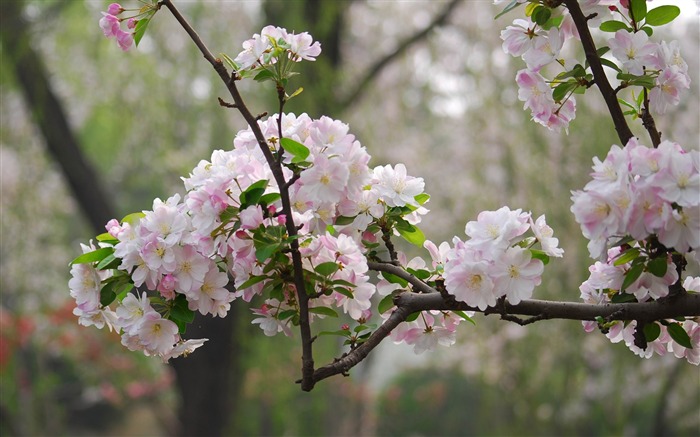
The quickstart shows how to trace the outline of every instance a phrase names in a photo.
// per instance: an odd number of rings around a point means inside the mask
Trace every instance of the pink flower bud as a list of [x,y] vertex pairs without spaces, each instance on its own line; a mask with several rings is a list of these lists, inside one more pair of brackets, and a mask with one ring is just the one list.
[[112,237],[117,238],[119,233],[122,229],[120,223],[115,219],[111,219],[105,226],[105,227],[107,231]]
[[280,226],[284,226],[286,223],[286,215],[282,214],[280,214],[277,218]]
[[113,3],[108,6],[107,11],[108,14],[116,16],[117,15],[124,11],[124,10],[120,4],[116,3]]
[[103,18],[99,20],[99,25],[103,32],[106,37],[116,36],[120,29],[119,20],[116,16],[109,14],[103,12]]
[[134,29],[139,21],[134,18],[132,17],[133,18],[129,18],[127,22],[127,28],[130,29]]

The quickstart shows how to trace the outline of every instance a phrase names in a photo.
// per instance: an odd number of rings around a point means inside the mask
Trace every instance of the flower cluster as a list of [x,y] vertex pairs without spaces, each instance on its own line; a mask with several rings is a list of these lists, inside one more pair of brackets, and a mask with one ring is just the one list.
[[[523,213],[520,209],[512,211],[506,206],[496,211],[485,211],[479,214],[477,221],[468,222],[464,231],[470,238],[465,242],[456,237],[453,241],[454,247],[447,253],[444,268],[445,288],[459,300],[482,310],[496,305],[498,298],[505,296],[509,302],[516,304],[531,297],[534,287],[540,284],[544,266],[543,260],[550,256],[561,257],[564,251],[558,247],[558,240],[552,237],[553,233],[543,216],[534,221],[529,213]],[[525,240],[523,236],[528,230],[532,230],[536,237]],[[530,248],[537,241],[541,242],[542,250],[536,251]]]
[[[516,74],[516,81],[519,87],[518,97],[531,112],[533,120],[557,132],[568,127],[569,122],[575,117],[575,102],[573,94],[584,92],[592,83],[593,76],[578,62],[565,56],[562,52],[568,39],[579,37],[569,11],[564,8],[552,8],[532,3],[526,8],[526,19],[517,18],[500,33],[505,53],[524,59],[527,67]],[[609,59],[604,59],[603,65],[616,71],[623,87],[632,86],[641,86],[649,89],[648,98],[651,111],[662,114],[671,106],[679,103],[680,91],[689,88],[690,80],[687,65],[680,54],[677,41],[656,43],[649,41],[653,26],[663,25],[673,20],[680,13],[676,6],[661,6],[649,11],[644,10],[644,17],[633,17],[629,10],[629,3],[610,0],[588,0],[579,2],[584,16],[589,17],[588,25],[609,32],[615,32],[614,37],[607,39],[607,47],[602,47],[597,51],[602,55],[609,50],[617,64]],[[633,110],[626,113],[641,116],[641,96],[636,105],[623,102]],[[545,69],[554,64],[559,70],[552,79],[546,79]],[[614,20],[619,17],[624,21]]]
[[294,62],[305,60],[314,61],[321,51],[321,46],[318,41],[314,42],[310,34],[304,32],[299,34],[289,33],[286,29],[273,26],[265,26],[262,31],[243,43],[243,51],[239,53],[233,61],[237,67],[237,71],[252,70],[263,68],[277,63],[285,54],[288,59]]
[[[636,281],[624,288],[626,275],[633,267],[631,262],[619,263],[622,252],[620,247],[609,249],[605,263],[599,261],[589,268],[590,276],[580,287],[581,298],[584,302],[597,305],[626,300],[625,296],[633,295],[639,302],[666,297],[669,293],[669,287],[678,281],[678,273],[670,259],[662,259],[664,266],[658,274],[648,271],[643,271]],[[682,323],[672,320],[667,320],[660,323],[653,323],[643,328],[647,347],[642,349],[636,340],[638,323],[633,321],[627,323],[620,321],[609,322],[589,321],[582,322],[586,332],[592,332],[601,326],[605,329],[606,336],[614,343],[622,341],[636,354],[649,359],[653,354],[664,355],[669,352],[680,358],[685,357],[691,364],[700,365],[700,324],[693,320],[686,320]],[[683,288],[688,292],[700,292],[700,278],[688,276],[683,283]]]
[[125,19],[117,17],[126,10],[119,3],[113,3],[108,6],[107,12],[102,12],[103,17],[99,21],[99,25],[106,37],[110,38],[114,37],[122,50],[126,51],[131,47],[134,42],[133,29],[135,29],[137,21],[132,17],[127,19],[127,28],[133,32],[126,31],[121,28],[121,22]]
[[697,149],[686,152],[676,143],[664,141],[655,149],[644,147],[633,137],[623,149],[614,145],[604,160],[594,159],[592,180],[580,191],[573,192],[571,209],[586,238],[590,240],[588,247],[592,258],[602,258],[607,252],[607,246],[617,239],[628,236],[637,241],[649,240],[652,235],[667,248],[686,253],[700,247],[700,157]]

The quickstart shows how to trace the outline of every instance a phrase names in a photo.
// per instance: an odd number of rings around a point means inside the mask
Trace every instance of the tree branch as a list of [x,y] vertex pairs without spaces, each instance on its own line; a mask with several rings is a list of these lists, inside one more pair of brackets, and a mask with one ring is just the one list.
[[352,105],[367,89],[369,85],[376,76],[396,58],[405,52],[412,46],[426,38],[435,28],[444,25],[450,14],[461,0],[451,0],[438,15],[436,15],[431,23],[423,29],[402,41],[397,45],[393,51],[377,61],[368,69],[352,91],[340,99],[339,107],[344,107]]
[[587,24],[587,20],[583,13],[577,0],[564,0],[564,3],[569,11],[579,34],[584,51],[594,77],[595,84],[597,85],[602,95],[607,106],[619,138],[623,147],[633,136],[633,135],[626,121],[621,108],[617,100],[616,94],[608,80],[598,54]]
[[205,58],[212,66],[225,84],[232,98],[236,107],[250,127],[266,160],[280,191],[283,212],[287,218],[285,226],[290,240],[290,249],[294,272],[294,281],[300,308],[299,321],[302,340],[302,390],[310,391],[314,384],[312,379],[314,368],[312,349],[312,340],[308,307],[309,297],[306,293],[301,255],[299,251],[299,244],[296,238],[297,230],[292,213],[288,187],[280,164],[275,159],[259,126],[256,118],[247,107],[236,85],[236,73],[230,74],[219,58],[214,57],[196,32],[173,4],[171,0],[161,0],[160,4],[168,9],[188,34]]

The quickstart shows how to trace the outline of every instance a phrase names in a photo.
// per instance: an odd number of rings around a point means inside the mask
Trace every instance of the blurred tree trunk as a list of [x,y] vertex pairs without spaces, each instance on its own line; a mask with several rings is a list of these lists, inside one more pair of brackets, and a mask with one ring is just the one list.
[[14,72],[29,109],[46,142],[48,150],[59,165],[66,180],[81,209],[96,232],[102,233],[108,220],[115,217],[115,208],[110,202],[94,169],[83,154],[77,139],[70,126],[62,106],[51,86],[46,69],[39,55],[31,46],[28,29],[28,24],[21,15],[21,1],[1,1],[0,6],[0,35],[6,58]]
[[[22,2],[2,0],[0,4],[0,37],[6,58],[15,75],[29,109],[46,142],[47,148],[57,163],[76,200],[95,232],[102,233],[108,220],[117,217],[116,208],[105,191],[96,171],[83,153],[76,135],[70,126],[62,105],[52,88],[46,68],[36,50],[31,46],[29,25],[21,14]],[[232,360],[238,342],[234,341],[232,321],[234,317],[232,313],[224,319],[198,316],[188,332],[188,338],[208,338],[207,346],[188,358],[172,360],[181,397],[178,434],[184,436],[211,436],[222,435],[230,417],[230,402],[234,395],[228,388],[235,388],[239,372],[234,371],[237,360]]]

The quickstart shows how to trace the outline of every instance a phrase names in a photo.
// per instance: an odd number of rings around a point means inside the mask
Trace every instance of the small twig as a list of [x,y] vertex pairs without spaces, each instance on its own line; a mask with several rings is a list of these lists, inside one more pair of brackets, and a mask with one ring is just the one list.
[[646,88],[643,89],[644,100],[641,117],[643,125],[649,134],[654,148],[657,148],[661,142],[661,134],[656,128],[654,119],[649,110],[649,105],[648,92]]
[[235,104],[224,101],[222,98],[218,97],[218,99],[219,105],[223,107],[237,109],[237,105]]
[[269,114],[266,111],[259,114],[255,117],[255,120],[258,121],[267,116]]
[[398,261],[398,255],[393,244],[391,240],[391,229],[386,226],[381,226],[382,234],[382,239],[389,253],[390,259],[394,263]]

